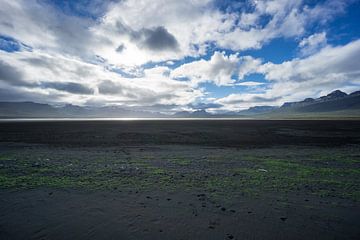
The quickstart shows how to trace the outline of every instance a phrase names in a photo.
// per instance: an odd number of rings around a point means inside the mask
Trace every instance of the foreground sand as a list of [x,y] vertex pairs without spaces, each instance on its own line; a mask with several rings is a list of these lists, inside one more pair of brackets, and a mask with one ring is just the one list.
[[177,121],[158,121],[154,122],[88,122],[0,123],[0,239],[357,239],[360,233],[360,147],[360,123],[354,121]]

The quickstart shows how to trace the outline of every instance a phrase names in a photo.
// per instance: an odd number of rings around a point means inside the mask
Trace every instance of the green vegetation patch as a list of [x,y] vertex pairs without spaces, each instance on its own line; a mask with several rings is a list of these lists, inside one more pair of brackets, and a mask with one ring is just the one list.
[[170,161],[175,164],[181,166],[187,166],[191,164],[191,160],[187,158],[184,158],[179,157],[175,158],[172,158]]
[[161,189],[173,191],[205,191],[216,197],[228,198],[235,195],[252,194],[258,195],[267,192],[300,192],[321,196],[346,198],[360,201],[360,153],[356,150],[346,151],[342,149],[338,150],[318,149],[295,149],[241,150],[230,149],[214,150],[203,150],[199,154],[195,151],[181,151],[172,153],[168,151],[147,152],[143,151],[135,151],[123,153],[118,151],[97,151],[95,155],[92,151],[54,151],[36,150],[26,151],[19,150],[0,155],[0,188],[30,188],[39,187],[109,189]]

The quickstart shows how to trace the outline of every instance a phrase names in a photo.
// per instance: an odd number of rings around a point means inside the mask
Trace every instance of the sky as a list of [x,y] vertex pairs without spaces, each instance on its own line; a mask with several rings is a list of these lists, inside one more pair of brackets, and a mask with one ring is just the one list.
[[360,0],[197,0],[0,0],[0,101],[30,101],[57,105],[70,104],[85,106],[102,106],[115,105],[130,109],[169,113],[180,111],[204,110],[214,113],[243,110],[253,106],[278,106],[286,102],[325,95],[337,88],[348,93],[360,90]]

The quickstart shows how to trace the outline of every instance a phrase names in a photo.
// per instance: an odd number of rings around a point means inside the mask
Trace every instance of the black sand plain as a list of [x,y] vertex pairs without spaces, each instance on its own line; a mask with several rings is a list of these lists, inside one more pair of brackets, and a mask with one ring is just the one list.
[[360,121],[324,120],[320,121],[272,120],[153,120],[149,121],[40,121],[0,122],[0,239],[359,239],[360,233]]

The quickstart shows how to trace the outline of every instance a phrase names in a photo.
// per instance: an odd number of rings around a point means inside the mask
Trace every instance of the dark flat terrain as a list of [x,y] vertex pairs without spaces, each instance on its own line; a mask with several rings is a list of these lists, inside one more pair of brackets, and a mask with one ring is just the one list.
[[60,146],[118,146],[141,145],[162,145],[177,144],[234,147],[252,147],[282,145],[310,145],[331,146],[355,143],[360,143],[360,121],[340,121],[289,120],[178,120],[166,120],[148,121],[65,121],[33,122],[0,122],[0,142],[14,142],[37,143]]
[[360,121],[253,121],[193,120],[177,121],[96,121],[0,122],[0,239],[359,239],[360,233]]

